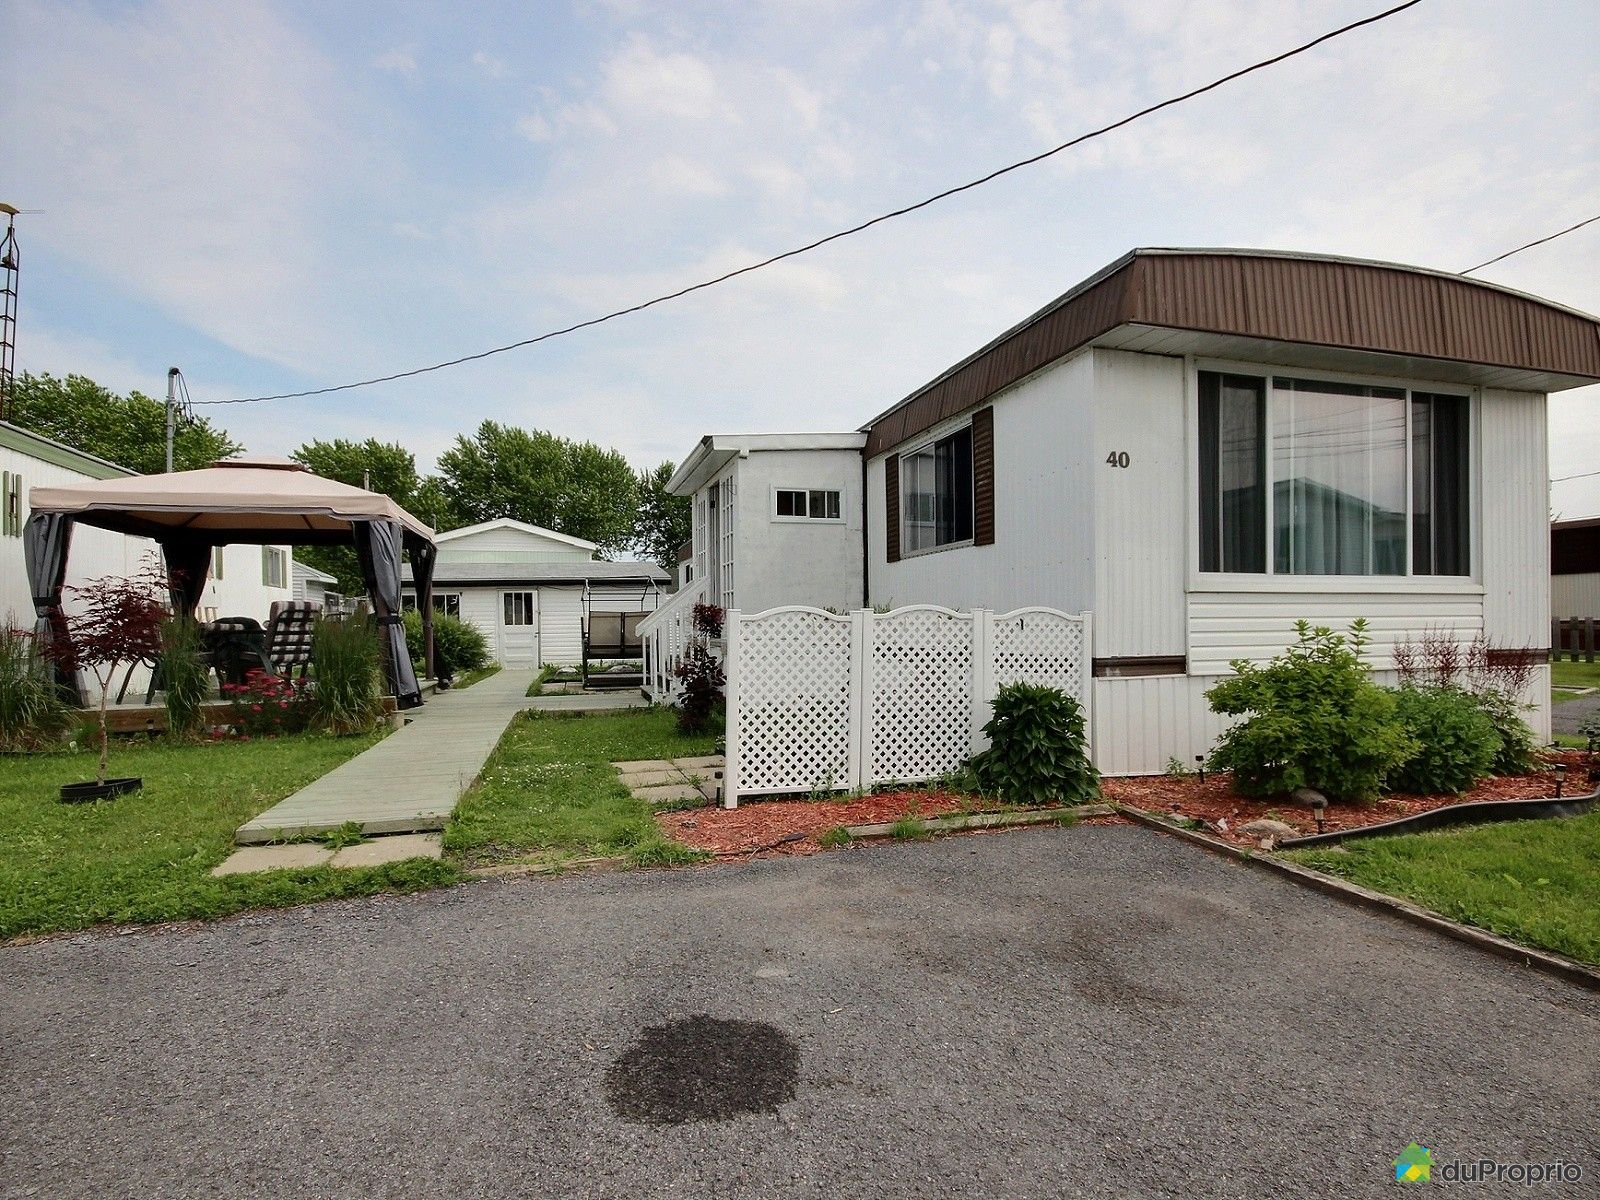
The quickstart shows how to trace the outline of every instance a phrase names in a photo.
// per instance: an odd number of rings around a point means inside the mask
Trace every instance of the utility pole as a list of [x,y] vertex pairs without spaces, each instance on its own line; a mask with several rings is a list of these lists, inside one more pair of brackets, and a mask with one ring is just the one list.
[[174,366],[169,368],[167,379],[167,392],[165,414],[165,471],[172,474],[174,467],[174,445],[176,428],[177,406],[176,387],[180,372],[178,367]]

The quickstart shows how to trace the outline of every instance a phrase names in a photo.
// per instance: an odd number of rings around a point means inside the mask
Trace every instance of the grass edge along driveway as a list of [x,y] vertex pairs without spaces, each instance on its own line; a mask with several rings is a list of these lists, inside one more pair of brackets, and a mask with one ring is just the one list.
[[1303,866],[1423,905],[1449,918],[1592,965],[1600,965],[1600,812],[1577,817],[1532,819],[1390,837],[1355,839],[1338,848],[1289,851],[1284,856]]
[[106,923],[153,922],[219,917],[252,908],[289,906],[317,900],[413,890],[455,882],[460,869],[453,863],[418,860],[369,868],[317,867],[214,878],[209,872],[233,851],[236,826],[372,745],[376,736],[343,738],[306,734],[278,738],[186,744],[125,741],[113,747],[111,774],[143,777],[144,789],[98,804],[64,805],[56,798],[61,784],[94,776],[93,755],[67,752],[5,757],[0,775],[0,938],[75,930]]
[[701,855],[662,835],[649,805],[628,793],[612,766],[612,762],[699,756],[715,753],[715,735],[685,737],[677,732],[672,710],[655,708],[588,714],[528,710],[512,721],[473,787],[462,797],[444,834],[444,849],[470,867],[509,862],[560,862],[583,856],[626,856],[636,865],[659,865],[697,860]]

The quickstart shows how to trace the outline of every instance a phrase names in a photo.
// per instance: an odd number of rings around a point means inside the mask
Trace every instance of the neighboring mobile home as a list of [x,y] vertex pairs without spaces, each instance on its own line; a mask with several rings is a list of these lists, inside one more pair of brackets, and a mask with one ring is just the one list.
[[[485,635],[491,656],[507,667],[538,667],[544,664],[574,665],[583,658],[583,635],[592,614],[604,617],[608,628],[619,623],[631,632],[643,616],[654,610],[670,577],[654,563],[597,561],[596,544],[506,517],[438,534],[432,596],[435,609],[471,623]],[[402,600],[408,608],[415,606],[415,593],[407,589]],[[403,579],[410,586],[409,565]]]
[[[841,568],[794,579],[788,559],[762,579],[764,527],[734,546],[732,581],[720,594],[744,610],[789,603],[841,603],[834,581],[857,578],[846,558],[859,557],[863,587],[847,604],[934,604],[1004,611],[1033,604],[1094,613],[1092,717],[1094,758],[1105,773],[1154,773],[1207,751],[1222,728],[1204,693],[1239,658],[1263,662],[1292,642],[1297,618],[1340,627],[1365,616],[1374,634],[1369,659],[1387,674],[1396,643],[1438,628],[1535,661],[1530,723],[1548,736],[1549,565],[1546,394],[1600,381],[1600,320],[1478,279],[1387,263],[1263,251],[1141,249],[1124,256],[875,418],[863,428],[864,493],[865,553],[857,528],[839,522],[812,554]],[[673,487],[696,495],[697,554],[707,500],[705,477],[684,464]],[[743,440],[705,439],[695,454]],[[835,478],[852,476],[840,448]]]
[[1558,619],[1600,619],[1600,517],[1555,521],[1551,526],[1551,617]]

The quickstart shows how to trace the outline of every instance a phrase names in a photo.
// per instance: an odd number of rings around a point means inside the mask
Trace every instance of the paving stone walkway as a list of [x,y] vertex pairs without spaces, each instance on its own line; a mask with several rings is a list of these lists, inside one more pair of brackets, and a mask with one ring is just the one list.
[[473,782],[511,719],[526,708],[542,706],[525,695],[535,673],[524,670],[503,670],[469,688],[435,695],[422,707],[406,712],[407,725],[238,828],[235,839],[241,846],[323,834],[354,821],[369,835],[442,830],[463,791]]
[[656,806],[701,799],[714,802],[719,798],[724,758],[719,755],[671,759],[635,760],[614,763],[624,784],[634,796]]

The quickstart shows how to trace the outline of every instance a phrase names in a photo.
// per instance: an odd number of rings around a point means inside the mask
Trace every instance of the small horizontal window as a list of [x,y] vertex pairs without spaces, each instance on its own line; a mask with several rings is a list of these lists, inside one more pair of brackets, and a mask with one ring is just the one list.
[[840,520],[841,516],[841,493],[837,490],[813,489],[781,489],[775,489],[775,516],[779,518],[796,519]]

